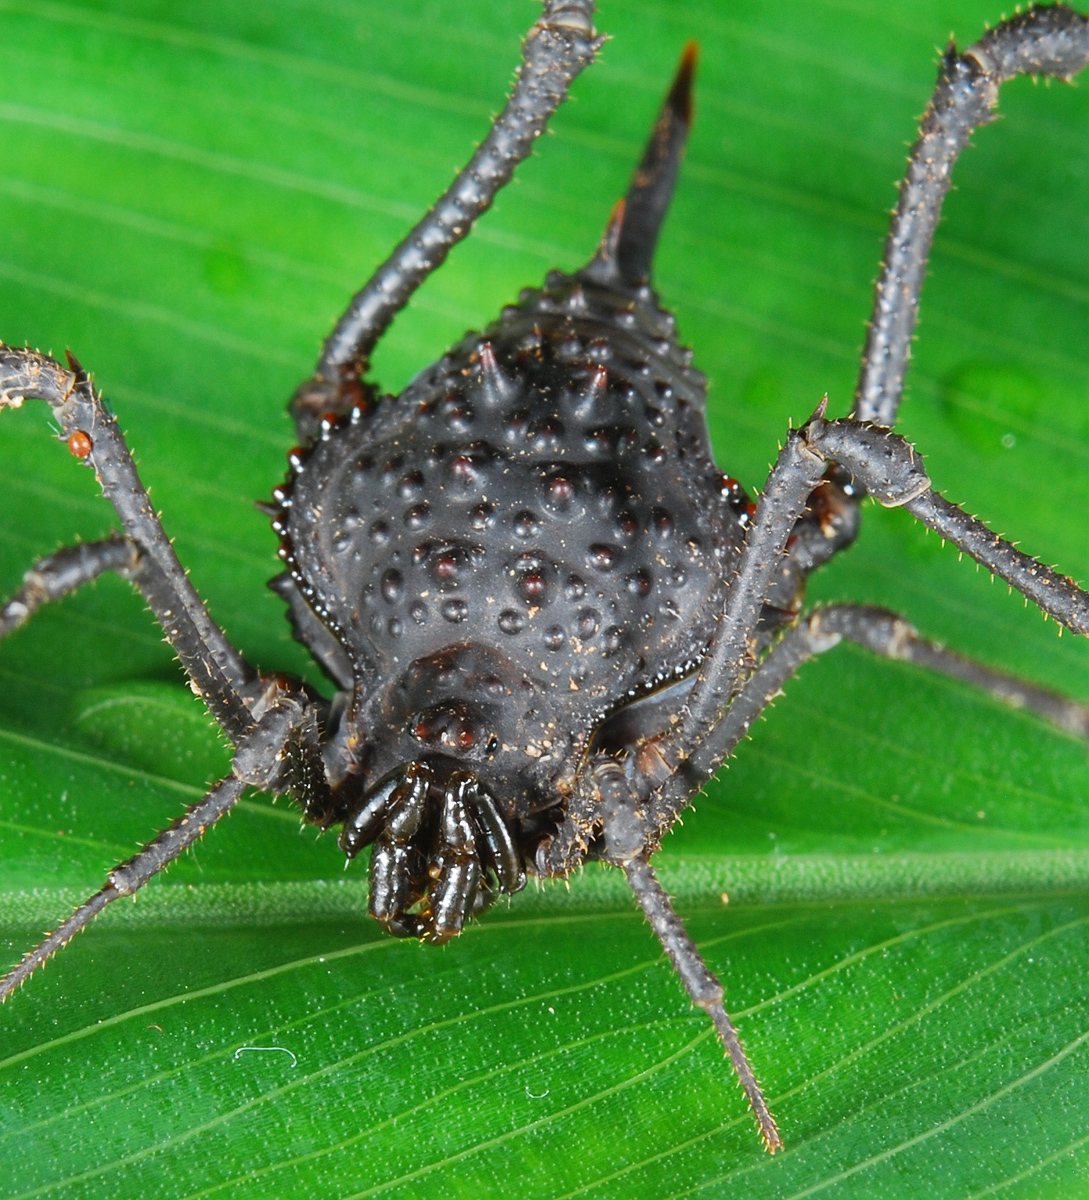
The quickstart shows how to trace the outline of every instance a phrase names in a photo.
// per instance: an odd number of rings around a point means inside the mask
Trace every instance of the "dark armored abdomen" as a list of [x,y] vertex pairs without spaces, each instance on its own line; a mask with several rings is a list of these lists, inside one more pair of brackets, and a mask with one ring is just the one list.
[[294,479],[285,541],[298,587],[347,653],[359,695],[380,722],[382,698],[412,663],[460,644],[491,648],[508,663],[509,675],[531,682],[545,743],[584,744],[592,723],[632,692],[674,676],[697,659],[709,636],[712,612],[744,527],[711,460],[703,414],[703,382],[672,339],[672,321],[645,290],[620,297],[558,274],[544,291],[529,293],[484,334],[467,338],[398,396],[325,431]]

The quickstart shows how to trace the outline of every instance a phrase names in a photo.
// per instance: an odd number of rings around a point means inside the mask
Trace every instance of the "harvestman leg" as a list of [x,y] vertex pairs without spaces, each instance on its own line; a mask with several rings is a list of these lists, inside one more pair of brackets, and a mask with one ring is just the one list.
[[756,1118],[765,1146],[771,1154],[782,1148],[781,1138],[734,1026],[724,1007],[724,986],[705,964],[697,947],[674,910],[669,896],[662,888],[649,861],[645,815],[635,807],[627,774],[616,760],[607,759],[597,765],[594,775],[603,813],[607,860],[622,868],[635,897],[693,1003],[709,1015]]
[[593,25],[594,0],[545,0],[543,15],[530,30],[523,44],[523,60],[512,95],[472,158],[439,199],[352,300],[324,344],[313,377],[298,388],[290,406],[301,436],[307,437],[316,431],[323,415],[345,413],[368,394],[361,380],[375,345],[392,320],[424,280],[444,262],[451,249],[468,235],[476,219],[490,207],[497,193],[508,182],[566,96],[573,79],[591,62],[604,39],[597,38]]
[[[978,684],[1004,699],[1014,699],[1063,727],[1086,735],[1086,709],[968,662],[900,630],[895,642],[880,638],[883,622],[857,609],[825,613],[790,632],[738,692],[754,662],[754,636],[773,571],[828,461],[838,462],[883,503],[900,505],[1024,593],[1050,615],[1079,632],[1089,632],[1089,597],[1070,581],[1035,562],[935,493],[903,439],[855,422],[824,422],[822,408],[804,432],[791,435],[765,487],[711,650],[697,676],[677,731],[665,741],[664,757],[679,763],[670,780],[641,808],[629,794],[608,804],[606,772],[596,772],[593,783],[606,803],[607,858],[624,868],[635,894],[695,1003],[710,1013],[750,1101],[769,1151],[782,1146],[776,1128],[723,1005],[721,984],[709,972],[653,875],[645,848],[725,758],[784,680],[803,660],[847,635],[885,653],[910,651],[915,660]],[[1041,73],[1069,79],[1089,61],[1089,20],[1062,6],[1030,10],[999,26],[959,56],[951,44],[943,58],[938,85],[925,116],[889,233],[853,409],[855,419],[889,427],[895,422],[928,254],[954,164],[974,128],[991,118],[1001,83],[1019,73]],[[889,479],[888,457],[899,459],[900,479]]]
[[113,535],[99,541],[67,547],[42,558],[24,574],[22,587],[0,608],[0,639],[26,623],[41,605],[59,600],[110,570],[131,581],[140,558],[139,548],[127,538]]
[[892,427],[896,419],[929,251],[956,160],[977,126],[992,121],[1001,84],[1019,74],[1050,75],[1068,81],[1089,62],[1089,19],[1063,5],[1029,9],[1002,23],[959,55],[952,41],[942,57],[937,86],[925,113],[902,186],[887,239],[852,412],[855,419]]
[[206,830],[234,807],[247,785],[278,792],[286,788],[285,751],[307,710],[295,697],[285,696],[274,703],[238,743],[230,774],[136,855],[110,871],[105,886],[87,900],[0,981],[0,1004],[8,998],[26,979],[92,921],[111,901],[133,894],[203,836]]
[[659,883],[651,865],[645,856],[636,856],[627,860],[623,867],[630,886],[650,924],[695,1005],[708,1014],[729,1056],[752,1108],[768,1151],[773,1153],[782,1148],[782,1141],[734,1026],[725,1009],[723,985],[704,963],[697,947],[674,910],[670,898]]
[[924,638],[897,613],[870,606],[839,604],[817,609],[785,633],[744,684],[721,721],[658,792],[653,801],[661,811],[675,812],[696,790],[706,784],[736,748],[760,714],[774,701],[787,681],[809,660],[847,640],[890,660],[906,662],[975,686],[1014,709],[1033,712],[1058,730],[1089,741],[1089,706],[963,657],[940,644]]
[[[232,808],[247,785],[284,791],[290,775],[312,759],[313,708],[290,694],[267,688],[214,624],[178,562],[140,482],[130,454],[113,419],[76,362],[68,372],[49,357],[0,347],[0,407],[17,407],[27,398],[43,399],[51,405],[72,451],[90,464],[130,535],[67,548],[41,559],[25,576],[23,587],[0,610],[0,637],[25,622],[41,604],[62,597],[110,569],[139,586],[180,658],[193,684],[237,747],[232,774],[134,857],[111,872],[105,887],[83,904],[0,982],[1,1002],[113,900],[136,891],[202,836],[207,828]],[[267,709],[258,721],[251,711],[259,701]]]
[[665,741],[679,758],[687,757],[716,729],[743,681],[755,664],[755,634],[768,583],[781,558],[798,515],[827,462],[838,462],[864,490],[885,506],[901,506],[1035,603],[1043,612],[1077,633],[1089,634],[1089,595],[1069,579],[1020,551],[935,492],[911,444],[890,430],[850,419],[824,420],[824,402],[802,430],[791,431],[760,499],[720,625],[692,689],[682,720]]
[[[953,165],[975,126],[991,118],[1001,82],[1019,73],[1036,72],[1068,79],[1089,62],[1089,19],[1062,5],[1031,9],[1001,24],[959,56],[949,47],[910,162],[888,239],[851,421],[819,422],[825,433],[823,444],[802,446],[793,432],[768,481],[745,552],[738,580],[731,587],[726,612],[688,703],[677,741],[683,746],[699,745],[727,706],[739,681],[751,665],[750,639],[775,565],[816,481],[811,451],[850,470],[860,488],[868,487],[865,475],[878,465],[883,426],[892,426],[901,394],[927,256]],[[1084,593],[1015,549],[935,493],[920,468],[921,489],[914,496],[878,497],[884,504],[903,504],[918,518],[1012,584],[1049,614],[1085,633]],[[871,459],[864,465],[858,455],[866,443]],[[838,443],[855,465],[835,452]]]
[[249,707],[262,690],[258,674],[242,657],[212,619],[177,558],[138,475],[133,459],[115,420],[92,385],[90,378],[71,355],[67,371],[51,358],[29,350],[0,346],[0,408],[21,406],[25,399],[42,399],[49,404],[71,451],[94,470],[106,498],[113,504],[127,539],[140,549],[136,562],[129,570],[189,676],[191,685],[235,744],[255,723]]
[[177,560],[136,473],[135,466],[114,421],[77,363],[67,372],[53,360],[32,352],[1,348],[0,353],[0,406],[18,407],[26,397],[49,401],[73,452],[89,462],[130,535],[63,549],[40,560],[24,578],[24,585],[0,612],[0,637],[25,622],[40,604],[59,598],[111,569],[138,585],[207,704],[237,746],[232,774],[132,859],[111,871],[106,886],[90,898],[0,981],[1,1002],[113,900],[133,893],[182,853],[235,804],[246,785],[284,790],[290,750],[298,730],[306,731],[313,712],[295,697],[267,692],[261,699],[269,707],[258,721],[251,713],[255,685],[260,682],[212,621]]
[[140,481],[132,457],[114,420],[79,364],[70,356],[70,371],[37,352],[0,346],[0,407],[18,407],[29,397],[49,402],[71,452],[93,468],[104,493],[116,509],[126,535],[62,550],[41,560],[24,578],[23,588],[0,611],[0,636],[25,621],[39,605],[68,593],[107,570],[114,570],[138,586],[185,668],[191,684],[236,746],[232,774],[132,859],[112,871],[106,884],[0,981],[0,1002],[114,899],[134,892],[185,850],[236,803],[246,784],[280,792],[295,786],[300,775],[317,796],[314,774],[316,721],[313,705],[288,681],[262,679],[244,660],[211,618],[181,566]]
[[886,429],[849,420],[827,421],[818,413],[802,431],[808,446],[823,457],[841,464],[876,499],[885,506],[903,506],[913,516],[1023,594],[1049,616],[1076,633],[1089,636],[1089,594],[1065,576],[1044,565],[989,530],[987,526],[935,492],[910,442]]
[[[764,672],[757,667],[752,691],[745,685],[755,666],[757,624],[769,583],[807,499],[828,462],[840,463],[867,492],[885,506],[901,506],[1017,589],[1050,616],[1076,632],[1089,635],[1089,593],[998,537],[977,520],[936,494],[910,443],[889,430],[849,419],[826,421],[823,403],[802,430],[791,431],[761,497],[719,627],[676,729],[663,737],[656,749],[665,764],[672,764],[673,776],[645,801],[626,784],[609,789],[608,763],[586,783],[601,796],[607,859],[624,869],[643,909],[681,975],[694,1002],[710,1011],[751,1102],[769,1151],[782,1145],[737,1038],[728,1039],[721,999],[712,1003],[695,984],[708,971],[674,913],[669,924],[654,914],[673,910],[649,870],[648,851],[687,803],[694,785],[702,784],[736,744],[762,705],[762,688],[775,682],[774,673],[804,648],[802,634],[788,635]],[[931,647],[932,666],[944,664],[935,647]],[[1040,698],[1025,690],[1021,697],[1027,703]],[[810,653],[820,647],[817,640],[809,641]],[[851,635],[846,623],[840,634]]]
[[886,658],[913,663],[978,686],[1006,704],[1036,713],[1060,730],[1089,740],[1089,708],[1059,695],[987,668],[918,636],[914,628],[894,613],[867,606],[837,605],[818,610],[789,630],[748,678],[720,722],[649,801],[641,818],[632,813],[629,784],[620,769],[599,771],[597,779],[606,812],[605,829],[609,859],[622,867],[638,902],[695,1005],[708,1012],[741,1082],[769,1151],[774,1152],[783,1144],[735,1029],[725,1009],[723,985],[708,968],[657,879],[646,854],[641,852],[648,826],[672,823],[673,815],[688,804],[694,792],[705,785],[736,748],[760,714],[779,695],[784,684],[808,660],[848,639]]
[[[993,120],[1001,85],[1018,74],[1048,75],[1069,81],[1089,63],[1089,19],[1062,4],[1029,10],[1003,22],[959,55],[951,41],[942,58],[937,86],[924,115],[886,241],[852,412],[854,420],[885,427],[894,426],[901,397],[928,256],[954,166],[976,127]],[[913,515],[1015,587],[1049,614],[1078,632],[1087,632],[1086,595],[1071,582],[1024,555],[928,487],[904,505]],[[899,644],[910,660],[982,686],[997,697],[1029,708],[1067,731],[1086,737],[1085,710],[1072,702],[968,661],[929,642],[913,638]],[[860,485],[882,456],[880,431],[851,430],[848,422],[836,422],[823,439],[825,448],[844,438],[859,441],[854,457]],[[858,640],[862,609],[855,609],[844,635]],[[802,634],[791,633],[774,653],[785,659]],[[868,467],[857,460],[864,444]],[[881,654],[887,652],[877,644],[863,641]],[[878,625],[870,624],[868,636],[875,636]],[[732,709],[723,724],[735,721]],[[885,504],[903,502],[879,497]]]
[[707,967],[655,876],[645,853],[635,852],[649,827],[667,825],[733,752],[761,712],[779,695],[784,684],[806,661],[848,639],[886,658],[913,663],[974,685],[1011,706],[1036,713],[1058,729],[1089,740],[1089,708],[1060,695],[990,669],[919,636],[907,622],[892,612],[867,606],[837,605],[818,610],[788,631],[745,682],[721,720],[650,800],[640,817],[632,813],[628,796],[622,805],[614,805],[606,817],[609,858],[623,867],[636,897],[695,1004],[709,1013],[748,1097],[768,1149],[774,1153],[783,1144],[735,1030],[725,1010],[722,985]]

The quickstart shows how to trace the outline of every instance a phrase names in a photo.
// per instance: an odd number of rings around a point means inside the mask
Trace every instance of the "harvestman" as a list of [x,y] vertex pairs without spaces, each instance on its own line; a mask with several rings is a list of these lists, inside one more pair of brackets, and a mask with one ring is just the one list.
[[3,999],[115,898],[132,894],[200,837],[251,787],[295,796],[309,822],[342,826],[339,843],[350,858],[371,843],[370,911],[390,933],[444,943],[500,894],[518,892],[529,874],[565,877],[590,857],[619,866],[694,1002],[711,1016],[773,1153],[782,1142],[723,1004],[723,987],[704,964],[649,865],[661,839],[798,666],[844,639],[970,682],[1079,735],[1089,734],[1089,710],[951,654],[887,611],[847,604],[801,612],[807,575],[855,539],[861,499],[904,508],[1077,633],[1089,633],[1089,594],[1013,547],[936,493],[912,446],[893,432],[925,264],[953,165],[975,127],[990,119],[1002,81],[1024,72],[1071,78],[1089,60],[1089,21],[1063,5],[1032,9],[1004,22],[962,53],[947,48],[891,225],[851,416],[828,420],[823,401],[803,428],[791,430],[756,504],[713,464],[704,414],[705,386],[649,284],[652,254],[676,179],[690,117],[695,48],[688,48],[642,159],[588,266],[527,291],[481,334],[470,334],[393,398],[367,379],[369,354],[395,315],[491,203],[599,47],[591,0],[550,0],[528,34],[514,93],[466,168],[357,295],[324,344],[315,372],[291,400],[301,444],[270,509],[286,570],[271,583],[288,604],[293,627],[336,687],[331,701],[294,678],[261,672],[244,659],[211,618],[173,552],[112,415],[72,354],[66,367],[32,350],[0,347],[0,407],[46,400],[73,455],[91,467],[121,521],[121,533],[46,556],[0,612],[0,636],[106,570],[128,579],[146,599],[197,692],[235,747],[231,774],[137,855],[110,872],[107,883],[0,981]]

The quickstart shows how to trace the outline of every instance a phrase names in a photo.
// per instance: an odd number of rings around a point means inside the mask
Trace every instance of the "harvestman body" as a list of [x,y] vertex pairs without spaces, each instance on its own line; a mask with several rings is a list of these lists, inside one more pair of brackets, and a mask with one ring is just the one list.
[[287,602],[294,630],[336,686],[331,702],[297,680],[251,667],[212,620],[173,553],[112,416],[72,355],[67,366],[31,350],[0,347],[0,407],[47,400],[73,454],[93,468],[123,533],[43,558],[0,613],[0,636],[107,569],[128,578],[144,595],[198,693],[235,747],[231,774],[141,852],[112,871],[106,885],[0,981],[2,1000],[111,901],[136,891],[233,806],[247,786],[293,795],[311,823],[341,826],[340,845],[350,858],[370,844],[370,912],[392,934],[443,943],[499,895],[519,891],[528,876],[565,877],[591,857],[620,866],[693,1001],[712,1017],[772,1153],[783,1144],[712,976],[657,881],[649,860],[666,833],[800,663],[846,639],[972,682],[1073,732],[1089,736],[1089,710],[968,661],[922,639],[894,613],[847,604],[801,613],[807,575],[855,538],[861,499],[904,507],[1072,630],[1089,634],[1089,594],[1008,544],[935,493],[912,446],[893,432],[927,255],[953,165],[975,127],[990,118],[1001,82],[1021,72],[1069,78],[1089,61],[1089,21],[1063,5],[1032,9],[1003,23],[963,53],[947,48],[894,215],[851,416],[829,421],[823,402],[803,428],[791,431],[756,505],[714,465],[706,429],[704,384],[649,283],[653,251],[682,158],[696,54],[688,48],[632,182],[589,265],[571,275],[554,272],[481,334],[470,334],[393,398],[367,380],[368,356],[395,315],[494,199],[598,48],[591,0],[545,0],[543,16],[528,33],[515,91],[466,169],[351,302],[291,405],[302,445],[270,509],[286,570],[271,585]]

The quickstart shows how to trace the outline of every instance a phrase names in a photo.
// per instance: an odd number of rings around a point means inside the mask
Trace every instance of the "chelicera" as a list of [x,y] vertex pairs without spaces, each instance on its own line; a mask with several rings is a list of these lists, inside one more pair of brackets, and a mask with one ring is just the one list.
[[1089,61],[1089,20],[1062,5],[1033,8],[996,27],[963,53],[947,48],[893,218],[851,415],[829,420],[823,401],[802,428],[790,431],[757,503],[714,464],[704,415],[705,385],[650,284],[652,256],[677,175],[690,119],[695,47],[687,49],[631,185],[586,267],[527,290],[482,333],[470,333],[394,398],[368,380],[368,356],[395,315],[494,199],[600,45],[590,0],[545,0],[543,17],[529,30],[514,94],[464,171],[351,302],[291,403],[300,443],[269,508],[285,569],[270,585],[285,599],[294,630],[332,682],[332,700],[289,676],[262,672],[244,660],[211,618],[174,555],[115,422],[83,368],[26,349],[0,348],[0,408],[35,398],[49,402],[71,454],[92,468],[121,520],[121,534],[54,553],[37,563],[0,614],[0,636],[26,621],[35,609],[112,569],[145,596],[200,696],[235,747],[231,774],[136,856],[0,981],[3,999],[115,898],[133,893],[198,839],[251,786],[295,797],[308,822],[334,828],[349,859],[370,845],[370,912],[392,934],[442,944],[500,895],[517,893],[530,875],[564,878],[590,858],[619,866],[694,1003],[708,1012],[739,1076],[770,1152],[782,1142],[711,975],[649,864],[664,835],[799,665],[844,639],[969,681],[1068,730],[1089,731],[1089,711],[1059,696],[965,660],[922,638],[894,613],[849,604],[802,611],[807,575],[855,539],[862,499],[905,508],[1072,630],[1089,634],[1089,594],[1014,548],[936,493],[913,447],[893,432],[927,255],[955,160],[975,127],[991,117],[1002,81],[1022,72],[1070,78]]

